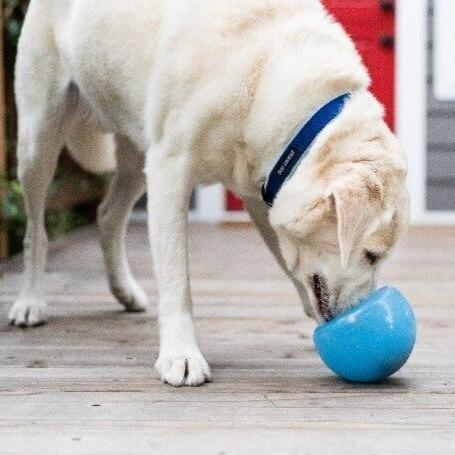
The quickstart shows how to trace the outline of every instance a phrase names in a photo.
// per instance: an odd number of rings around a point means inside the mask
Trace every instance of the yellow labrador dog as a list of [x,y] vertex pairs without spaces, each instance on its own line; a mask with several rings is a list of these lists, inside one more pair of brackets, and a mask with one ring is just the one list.
[[251,216],[273,253],[296,285],[308,314],[320,320],[329,319],[370,292],[374,286],[376,270],[400,237],[407,222],[406,162],[399,144],[384,122],[382,107],[368,91],[370,79],[351,40],[317,0],[31,0],[19,47],[16,87],[19,116],[19,175],[24,189],[28,219],[25,247],[25,274],[23,288],[9,315],[16,326],[34,326],[46,320],[46,306],[42,280],[45,267],[47,242],[43,219],[46,191],[53,176],[61,147],[65,144],[82,167],[95,172],[117,168],[110,190],[98,213],[101,239],[111,290],[128,311],[144,311],[148,299],[131,274],[125,251],[125,234],[128,217],[137,199],[148,190],[149,228],[159,292],[160,352],[156,367],[163,381],[176,386],[201,384],[210,378],[210,369],[198,347],[193,325],[185,227],[189,198],[195,185],[221,182],[241,195]]

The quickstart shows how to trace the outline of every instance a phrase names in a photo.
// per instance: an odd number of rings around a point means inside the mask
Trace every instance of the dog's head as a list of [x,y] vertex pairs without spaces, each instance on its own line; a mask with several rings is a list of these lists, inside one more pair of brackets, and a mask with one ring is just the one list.
[[405,184],[406,164],[398,142],[383,123],[379,123],[364,134],[360,132],[342,133],[333,136],[322,144],[312,158],[302,164],[280,191],[270,212],[270,220],[279,238],[282,254],[289,270],[305,287],[319,320],[328,320],[370,293],[375,285],[376,272],[405,230],[408,217],[408,199]]

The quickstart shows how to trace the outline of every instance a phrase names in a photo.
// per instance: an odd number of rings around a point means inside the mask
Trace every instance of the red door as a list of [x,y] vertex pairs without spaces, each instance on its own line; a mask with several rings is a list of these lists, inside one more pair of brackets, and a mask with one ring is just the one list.
[[396,3],[392,0],[322,0],[328,9],[342,24],[347,32],[353,39],[370,73],[372,80],[372,91],[384,105],[386,110],[386,120],[390,127],[394,128],[394,103],[395,97],[394,82],[395,64],[394,41],[395,20],[394,7]]
[[[355,42],[358,49],[370,73],[372,80],[372,91],[385,107],[386,111],[386,120],[390,127],[394,128],[394,109],[395,91],[394,82],[395,64],[394,41],[395,17],[394,11],[395,0],[322,0],[322,2],[335,17],[341,22],[345,29]],[[242,201],[233,194],[227,191],[226,206],[229,211],[242,210]]]

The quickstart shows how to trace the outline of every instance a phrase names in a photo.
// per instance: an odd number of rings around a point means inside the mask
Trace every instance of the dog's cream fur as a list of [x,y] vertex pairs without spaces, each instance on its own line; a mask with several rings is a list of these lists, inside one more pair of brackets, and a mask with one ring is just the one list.
[[[127,262],[124,243],[127,220],[135,201],[148,189],[150,234],[160,298],[160,353],[156,366],[163,380],[173,385],[199,385],[210,377],[210,370],[198,347],[193,326],[185,228],[190,194],[195,185],[222,182],[243,196],[247,208],[266,241],[295,284],[309,314],[319,319],[334,314],[372,290],[377,263],[394,246],[406,223],[405,159],[396,140],[384,123],[382,107],[368,91],[369,77],[349,37],[316,0],[32,0],[20,40],[16,83],[19,118],[19,175],[24,188],[28,221],[25,249],[25,274],[22,292],[10,312],[12,324],[33,327],[46,319],[45,293],[41,287],[46,258],[46,237],[43,219],[46,190],[53,176],[59,152],[65,143],[83,167],[96,172],[116,167],[116,176],[98,214],[101,238],[111,289],[119,301],[130,311],[145,310],[147,298],[132,276]],[[260,198],[260,188],[276,158],[302,122],[318,106],[346,90],[353,94],[341,115],[324,130],[301,165],[280,192],[270,213]],[[317,274],[320,286],[318,299],[314,287]]]

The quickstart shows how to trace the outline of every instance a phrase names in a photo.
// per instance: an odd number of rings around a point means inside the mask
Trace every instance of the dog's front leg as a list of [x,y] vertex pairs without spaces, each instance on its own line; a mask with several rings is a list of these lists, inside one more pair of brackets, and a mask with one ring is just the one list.
[[155,365],[163,381],[175,386],[198,386],[210,379],[210,370],[197,344],[192,318],[192,305],[190,291],[186,227],[189,201],[192,188],[187,160],[182,156],[156,156],[154,151],[150,151],[146,167],[148,195],[149,229],[159,296],[160,353]]

